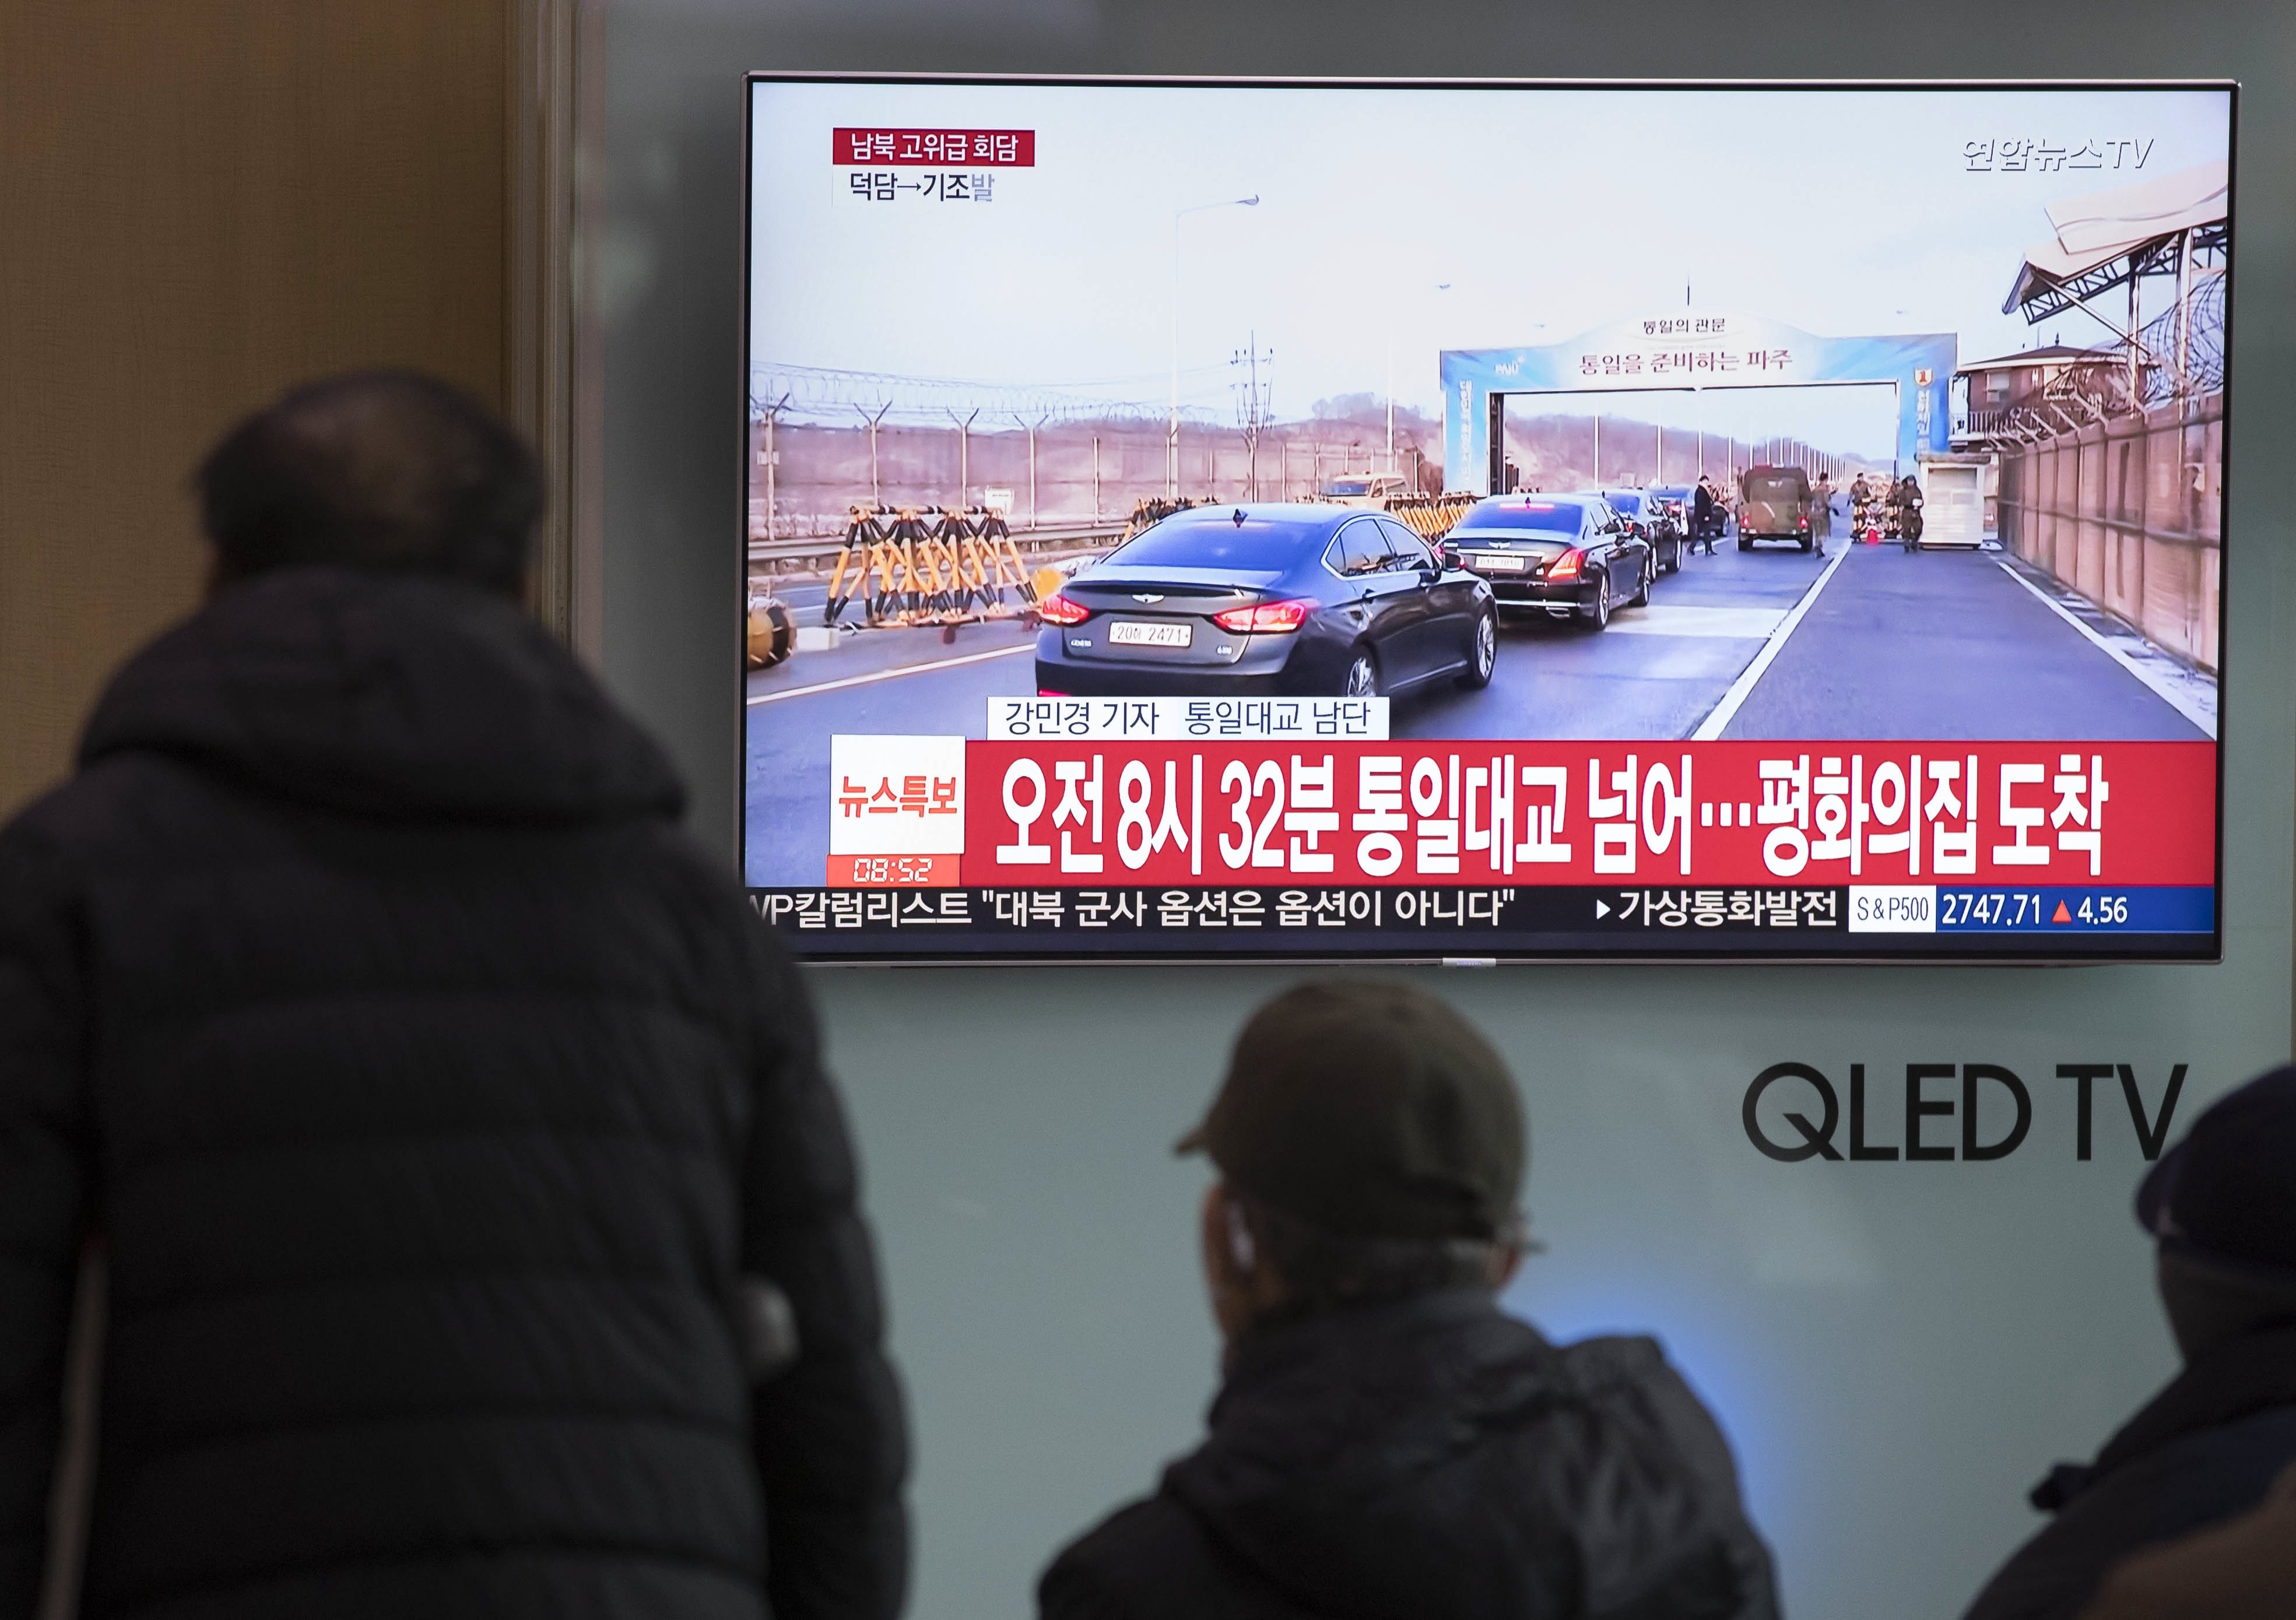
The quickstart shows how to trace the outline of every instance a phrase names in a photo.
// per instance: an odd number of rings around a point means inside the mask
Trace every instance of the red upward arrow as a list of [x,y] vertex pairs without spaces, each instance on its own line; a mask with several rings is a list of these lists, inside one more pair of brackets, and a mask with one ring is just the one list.
[[2065,903],[2061,899],[2051,920],[2054,924],[2069,923],[2071,920],[2070,914]]

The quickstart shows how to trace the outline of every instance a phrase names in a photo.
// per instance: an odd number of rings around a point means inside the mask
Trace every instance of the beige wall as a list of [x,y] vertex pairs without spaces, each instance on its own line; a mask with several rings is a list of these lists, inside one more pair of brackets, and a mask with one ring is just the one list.
[[391,363],[430,369],[500,405],[505,397],[506,0],[0,0],[0,817],[67,772],[77,732],[102,682],[128,651],[196,601],[203,562],[185,479],[204,446],[232,420],[293,380],[347,366]]

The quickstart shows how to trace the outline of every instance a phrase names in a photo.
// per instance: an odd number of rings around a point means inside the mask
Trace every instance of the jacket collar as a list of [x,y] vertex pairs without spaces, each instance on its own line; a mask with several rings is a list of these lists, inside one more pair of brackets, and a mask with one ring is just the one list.
[[82,740],[83,766],[131,751],[166,755],[239,780],[283,798],[373,817],[570,822],[678,814],[684,790],[664,755],[547,631],[511,601],[449,580],[365,570],[299,567],[260,575],[222,589],[197,613],[135,656],[105,691]]
[[2296,1403],[2296,1323],[2234,1338],[2200,1355],[2109,1440],[2090,1465],[2061,1464],[2030,1493],[2035,1507],[2057,1512],[2109,1476],[2191,1434],[2226,1424],[2262,1411]]

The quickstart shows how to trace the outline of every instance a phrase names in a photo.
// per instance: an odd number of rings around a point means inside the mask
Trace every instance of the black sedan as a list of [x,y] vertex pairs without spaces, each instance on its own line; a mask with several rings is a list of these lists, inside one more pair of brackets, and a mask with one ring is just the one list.
[[1496,617],[1490,587],[1471,573],[1444,566],[1412,530],[1385,515],[1325,504],[1265,504],[1194,508],[1168,516],[1074,577],[1038,605],[1037,688],[1045,695],[1116,696],[1283,694],[1371,696],[1448,678],[1471,690],[1489,683],[1496,659]]
[[1599,494],[1553,495],[1511,494],[1479,501],[1442,538],[1446,551],[1464,568],[1488,581],[1500,609],[1536,609],[1559,618],[1575,616],[1598,631],[1607,626],[1614,605],[1647,603],[1656,573],[1655,551]]
[[1657,569],[1667,574],[1679,571],[1684,532],[1679,518],[1679,503],[1672,506],[1656,491],[1643,489],[1604,490],[1605,498],[1652,547]]

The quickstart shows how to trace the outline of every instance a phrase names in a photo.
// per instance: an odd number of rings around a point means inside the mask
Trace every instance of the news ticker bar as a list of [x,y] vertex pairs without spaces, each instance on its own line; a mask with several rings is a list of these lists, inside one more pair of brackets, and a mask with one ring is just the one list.
[[1079,935],[1259,930],[1290,943],[1324,932],[1498,935],[1736,936],[1783,945],[1785,933],[1814,945],[1814,937],[1884,935],[2160,936],[2214,934],[2217,896],[2209,887],[1967,887],[1875,885],[1798,888],[1571,886],[1302,887],[961,888],[939,879],[955,857],[906,857],[892,863],[904,875],[870,876],[871,857],[832,857],[832,884],[821,888],[751,888],[751,902],[768,923],[801,933],[816,930],[1017,932],[1068,929]]
[[[824,815],[832,856],[931,862],[929,885],[947,884],[947,856],[960,885],[990,888],[1445,886],[1909,888],[2004,893],[2215,886],[2217,750],[2210,742],[1967,743],[1626,743],[1482,740],[1177,740],[1160,733],[1195,724],[1187,700],[1138,700],[1116,717],[1145,735],[1124,740],[832,734]],[[1300,724],[1343,724],[1300,703]],[[1030,709],[1004,728],[1039,723]]]

